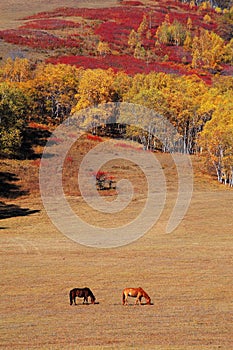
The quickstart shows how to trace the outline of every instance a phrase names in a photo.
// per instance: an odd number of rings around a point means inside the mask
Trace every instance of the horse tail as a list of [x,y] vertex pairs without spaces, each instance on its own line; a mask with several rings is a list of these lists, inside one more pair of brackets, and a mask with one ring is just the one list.
[[74,304],[73,303],[73,290],[70,290],[69,295],[70,301],[70,305]]

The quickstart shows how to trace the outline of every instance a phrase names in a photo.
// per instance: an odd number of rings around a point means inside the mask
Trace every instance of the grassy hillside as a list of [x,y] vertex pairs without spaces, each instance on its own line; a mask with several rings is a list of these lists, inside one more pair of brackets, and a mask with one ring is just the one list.
[[[170,25],[179,22],[180,30],[189,31],[192,37],[199,34],[201,29],[220,34],[220,23],[223,15],[210,8],[192,6],[168,0],[158,2],[152,1],[106,1],[98,2],[98,7],[95,2],[87,1],[77,2],[73,1],[65,2],[54,1],[47,4],[40,2],[29,9],[22,6],[16,18],[13,14],[13,6],[20,7],[20,2],[12,3],[2,9],[3,19],[0,34],[3,59],[8,55],[26,57],[31,58],[36,61],[45,59],[49,62],[58,63],[72,64],[86,68],[107,68],[111,67],[115,70],[123,70],[131,75],[140,72],[159,71],[176,74],[196,74],[202,76],[207,82],[215,69],[203,69],[200,65],[193,67],[190,48],[180,43],[171,41],[167,44],[158,38],[157,30],[164,22],[169,21]],[[223,64],[220,69],[223,74],[231,74],[230,64]],[[140,35],[135,43],[129,43],[129,38],[133,30]],[[141,27],[145,16],[147,22],[146,27]],[[104,47],[100,47],[98,43],[104,43]],[[140,47],[136,46],[140,41]]]
[[[156,152],[150,153],[157,161],[156,172],[152,164],[147,163],[147,172],[157,179],[155,194],[159,201],[164,189],[159,187],[161,179],[165,187],[165,203],[161,214],[156,223],[139,239],[133,243],[117,248],[91,248],[70,239],[53,224],[43,203],[39,187],[39,170],[41,157],[46,141],[55,126],[32,122],[29,107],[28,120],[24,130],[23,147],[26,155],[22,160],[1,158],[0,181],[0,263],[1,267],[0,330],[0,348],[5,350],[116,349],[191,350],[228,350],[232,348],[233,276],[232,212],[233,202],[232,189],[217,182],[215,177],[208,174],[204,158],[197,154],[191,156],[194,177],[193,181],[194,187],[185,189],[184,194],[191,192],[192,196],[185,216],[173,232],[167,235],[165,229],[177,200],[179,180],[176,165],[171,154]],[[128,34],[133,28],[137,29],[144,13],[152,12],[152,33],[165,18],[166,12],[184,22],[190,14],[194,20],[193,34],[201,26],[218,32],[217,23],[219,15],[211,11],[212,24],[203,20],[204,13],[177,2],[154,1],[126,2],[115,1],[63,0],[34,0],[29,3],[21,0],[7,0],[0,3],[1,24],[0,43],[2,62],[8,57],[25,56],[34,63],[46,60],[71,63],[88,67],[104,66],[127,70],[132,75],[139,71],[155,70],[188,75],[194,71],[210,84],[214,72],[200,68],[196,70],[190,67],[190,58],[188,54],[184,62],[184,49],[176,45],[160,46],[161,50],[156,53],[156,62],[135,58],[126,43]],[[148,198],[146,178],[139,166],[123,158],[105,163],[100,169],[116,181],[127,179],[132,185],[133,193],[130,203],[121,211],[110,213],[90,207],[81,195],[78,180],[78,173],[82,160],[91,150],[100,156],[98,147],[103,145],[111,157],[122,155],[123,151],[126,156],[146,154],[141,145],[135,142],[85,134],[70,149],[61,168],[57,168],[57,172],[62,175],[62,185],[67,202],[75,214],[88,224],[90,229],[123,227],[126,237],[128,233],[127,224],[137,219],[144,208]],[[151,298],[154,305],[133,306],[134,300],[129,299],[129,306],[122,306],[122,288],[140,286],[145,289]],[[73,287],[90,287],[96,297],[97,305],[83,305],[79,298],[77,306],[69,306],[69,292]],[[97,192],[109,209],[119,197],[116,188]],[[54,210],[67,225],[68,230],[75,229],[78,235],[82,230],[65,215],[64,205],[59,204]],[[44,82],[50,80],[50,71],[40,79],[39,72],[31,91],[43,92]],[[47,95],[40,95],[42,103],[54,97],[54,88],[57,77],[54,73]],[[2,82],[1,86],[24,88],[34,81]],[[13,90],[2,89],[3,93],[9,93],[9,116],[16,105],[20,111],[22,106],[12,103]],[[57,153],[51,153],[42,160],[50,177],[50,161],[56,159]],[[108,42],[112,54],[96,51],[99,41]],[[232,91],[230,81],[229,85],[222,83],[218,97]],[[180,166],[185,180],[187,163],[182,162],[182,155],[177,155],[181,161]],[[149,37],[144,37],[147,48],[157,50]],[[230,74],[231,65],[222,66],[221,74]],[[57,200],[53,182],[48,188]],[[88,164],[88,172],[93,175],[93,168]],[[209,92],[211,86],[201,82]],[[231,104],[229,110],[222,108],[228,118]],[[58,138],[50,144],[60,145]],[[149,208],[152,218],[157,201],[155,207]]]

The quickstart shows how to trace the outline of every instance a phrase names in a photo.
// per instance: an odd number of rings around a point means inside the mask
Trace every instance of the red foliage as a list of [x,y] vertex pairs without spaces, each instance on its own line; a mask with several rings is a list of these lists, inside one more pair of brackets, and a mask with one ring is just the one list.
[[31,128],[45,130],[49,130],[49,126],[47,125],[41,124],[34,122],[29,122],[28,127]]
[[62,138],[54,137],[50,137],[48,141],[48,143],[54,144],[58,144],[63,142],[64,140]]
[[73,157],[69,156],[67,156],[65,160],[65,162],[69,163],[73,163]]
[[222,65],[222,69],[223,68],[221,73],[222,75],[233,76],[233,65],[228,66],[226,65]]
[[41,159],[34,159],[36,160],[32,160],[31,163],[32,166],[40,167],[41,161]]
[[88,134],[87,137],[88,140],[102,142],[103,140],[100,136]]
[[[105,57],[97,57],[75,56],[65,56],[48,60],[48,62],[55,64],[61,63],[74,65],[78,67],[97,69],[95,68],[107,69],[111,67],[114,71],[124,71],[128,74],[133,75],[137,73],[148,73],[151,71],[159,72],[163,72],[169,74],[187,75],[198,74],[197,71],[191,70],[187,71],[187,70],[183,65],[175,64],[172,62],[160,62],[146,63],[145,61],[131,57],[126,55],[122,56],[117,56],[109,55]],[[212,76],[207,74],[203,78],[206,82]]]
[[80,41],[71,38],[67,39],[61,38],[54,35],[42,31],[25,29],[17,30],[11,29],[7,30],[0,31],[0,38],[10,43],[24,46],[28,46],[32,48],[47,49],[55,49],[65,47],[69,48],[72,47],[80,47]]
[[122,26],[122,25],[112,21],[102,23],[95,31],[95,34],[99,35],[100,39],[109,43],[113,47],[120,47],[127,46],[128,42],[128,38],[131,30],[133,28],[126,25],[127,26]]
[[115,147],[119,147],[123,148],[132,149],[137,151],[141,151],[144,149],[137,147],[135,147],[135,146],[124,143],[117,143],[113,146]]
[[107,173],[108,172],[103,171],[99,171],[97,172],[92,174],[92,176],[94,176],[98,182],[99,179],[100,181],[103,180],[114,180],[114,176]]
[[105,57],[69,56],[62,56],[58,58],[50,58],[47,62],[55,64],[61,64],[59,63],[74,65],[78,67],[89,68],[94,69],[98,68],[105,69],[111,68],[115,71],[124,71],[128,74],[133,75],[137,73],[148,73],[151,71],[182,75],[190,75],[194,72],[196,75],[196,71],[190,70],[188,72],[184,65],[176,64],[172,62],[157,62],[147,63],[143,60],[134,58],[134,57],[127,55],[116,56],[112,55],[109,55]]
[[72,138],[77,139],[77,134],[70,133],[69,135],[68,133],[68,137]]
[[[166,14],[169,14],[171,24],[175,19],[186,26],[188,17],[192,18],[193,32],[195,36],[200,28],[204,28],[208,30],[216,30],[216,19],[218,15],[213,11],[208,10],[211,16],[212,23],[205,23],[203,19],[206,11],[202,11],[197,7],[190,8],[189,4],[186,4],[172,0],[163,0],[159,2],[150,2],[151,4],[147,6],[140,1],[122,1],[120,6],[101,8],[68,8],[64,7],[58,8],[50,12],[42,12],[26,18],[32,20],[22,26],[17,30],[4,30],[0,31],[0,38],[12,44],[28,46],[32,48],[46,50],[53,50],[61,48],[82,48],[84,53],[88,52],[89,56],[65,56],[57,58],[52,58],[48,61],[55,64],[60,63],[70,64],[87,68],[99,68],[106,69],[110,67],[115,71],[121,70],[131,75],[138,73],[147,73],[151,71],[187,75],[195,73],[200,76],[200,72],[186,69],[191,61],[191,57],[182,47],[176,46],[169,46],[161,45],[155,48],[155,33],[157,28],[164,20]],[[129,52],[128,39],[130,33],[132,29],[137,30],[142,20],[145,14],[150,21],[151,29],[150,27],[151,34],[150,38],[142,37],[142,43],[146,50],[150,50],[158,61],[162,57],[160,62],[147,62],[122,53]],[[119,56],[113,55],[109,55],[105,57],[94,57],[90,55],[96,52],[96,41],[89,38],[94,33],[101,40],[109,43],[110,47],[121,53]],[[66,28],[76,28],[81,25],[73,21],[65,19],[65,17],[75,17],[88,19],[89,24],[83,24],[82,33],[79,30],[73,33],[71,37],[60,37],[47,31]],[[209,83],[211,75],[207,73],[201,78]],[[161,62],[165,55],[169,58],[167,62]],[[225,66],[225,75],[230,71]]]
[[37,20],[28,22],[20,27],[18,28],[21,29],[32,29],[49,30],[53,30],[66,28],[73,27],[78,27],[81,25],[72,21],[65,20],[59,19],[40,19],[42,20]]
[[144,6],[142,5],[144,4],[139,1],[122,1],[121,5],[134,6]]
[[132,7],[127,6],[123,8],[119,7],[97,8],[98,9],[88,8],[59,8],[54,10],[50,12],[43,12],[30,16],[24,19],[36,19],[60,17],[80,17],[91,20],[97,20],[105,21],[114,20],[119,23],[125,22],[126,17],[128,21],[132,22],[137,21],[140,16],[141,20],[144,12],[145,14],[145,9],[141,8],[137,8],[136,12],[132,13]]
[[[160,46],[164,49],[161,50],[168,56],[170,62],[178,63],[179,64],[183,63],[187,64],[192,62],[191,54],[187,51],[181,46],[168,46],[162,45]],[[182,61],[185,59],[185,62]]]

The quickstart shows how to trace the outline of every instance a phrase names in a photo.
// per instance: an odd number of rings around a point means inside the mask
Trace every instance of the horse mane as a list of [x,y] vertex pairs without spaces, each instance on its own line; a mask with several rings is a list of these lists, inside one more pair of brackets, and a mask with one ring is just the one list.
[[146,299],[151,299],[148,294],[147,294],[143,288],[140,287],[138,288]]
[[89,293],[89,295],[94,302],[96,298],[95,297],[93,293],[90,289],[91,288],[85,287],[85,289],[87,289]]

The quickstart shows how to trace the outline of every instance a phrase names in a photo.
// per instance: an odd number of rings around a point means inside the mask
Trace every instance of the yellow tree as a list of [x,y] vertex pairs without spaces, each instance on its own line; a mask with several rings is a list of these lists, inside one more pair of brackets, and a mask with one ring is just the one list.
[[233,37],[227,45],[226,43],[224,57],[224,61],[228,63],[233,64]]
[[138,42],[135,48],[134,53],[134,57],[137,58],[142,59],[146,58],[146,51],[145,49],[140,42]]
[[198,131],[200,131],[205,121],[202,119],[202,115],[199,111],[203,97],[208,90],[207,86],[201,80],[196,77],[177,77],[160,73],[151,73],[146,76],[140,75],[135,76],[133,79],[132,85],[125,97],[126,101],[144,105],[158,113],[171,122],[183,138],[183,144],[178,147],[181,152],[192,153],[196,151],[196,138]]
[[128,42],[128,44],[131,50],[135,49],[136,46],[138,42],[140,42],[138,33],[133,29],[132,29],[129,35]]
[[43,120],[49,118],[51,122],[58,123],[64,120],[70,114],[71,110],[76,103],[75,96],[78,90],[79,79],[82,73],[82,69],[78,69],[73,66],[65,65],[61,64],[57,65],[47,64],[49,65],[40,64],[35,71],[35,79],[25,82],[24,87],[28,92],[33,102],[33,113],[39,118]]
[[202,67],[208,69],[218,69],[222,66],[219,65],[224,61],[224,57],[226,50],[224,40],[215,33],[202,29],[199,37],[194,37],[192,47],[192,65],[194,68],[198,67]]
[[116,94],[117,100],[118,101],[120,102],[123,101],[125,95],[126,95],[130,88],[132,82],[132,78],[124,72],[120,71],[115,74],[113,85],[113,88]]
[[141,36],[145,34],[146,34],[147,30],[148,30],[149,26],[148,20],[145,14],[144,13],[142,21],[139,26],[137,30],[137,33]]
[[32,69],[31,64],[29,60],[25,58],[20,58],[16,57],[15,60],[8,58],[2,68],[1,73],[1,77],[3,81],[19,82],[26,81],[32,77]]
[[[167,116],[167,102],[162,91],[169,83],[170,76],[163,73],[155,73],[153,72],[147,75],[140,74],[135,75],[132,80],[132,83],[128,91],[124,96],[124,101],[147,107],[148,111],[144,109],[142,114],[137,116],[138,127],[132,126],[127,127],[127,137],[131,137],[133,140],[137,140],[143,143],[144,147],[148,149],[151,148],[162,148],[161,144],[156,137],[152,136],[162,131],[161,118],[156,118],[157,115]],[[152,113],[149,111],[155,111]]]
[[84,71],[79,83],[78,93],[75,96],[78,102],[73,110],[75,111],[92,106],[108,102],[113,101],[115,96],[114,81],[115,73],[110,69],[106,70],[98,69],[90,70],[92,69],[88,69]]
[[[109,102],[114,102],[118,101],[118,96],[115,85],[114,81],[115,75],[112,69],[105,70],[99,69],[88,69],[84,71],[84,72],[80,80],[78,92],[75,96],[77,103],[72,110],[72,113],[78,116],[80,125],[87,127],[91,127],[95,128],[95,125],[101,125],[105,127],[107,120],[111,115],[111,110],[103,114],[103,109],[100,105]],[[85,116],[81,115],[79,111],[83,111],[81,110],[85,110]],[[91,107],[88,112],[88,107]]]
[[106,55],[111,53],[111,50],[108,43],[106,42],[99,41],[99,42],[97,46],[97,52],[98,52],[100,56],[106,56]]
[[156,38],[162,43],[168,45],[168,44],[183,45],[186,37],[187,35],[187,31],[186,27],[176,20],[172,21],[174,22],[170,24],[169,17],[167,16],[164,21],[158,28],[156,32]]
[[191,31],[193,27],[193,23],[191,18],[189,17],[188,17],[187,22],[186,26],[187,24],[187,28],[190,32]]
[[199,143],[203,148],[204,154],[206,155],[207,161],[211,161],[216,171],[219,182],[223,182],[223,178],[233,181],[233,173],[233,107],[232,90],[230,93],[229,91],[222,95],[218,95],[217,99],[215,99],[215,108],[211,119],[206,123],[204,128],[200,135],[199,139]]
[[196,139],[198,133],[204,125],[204,121],[200,112],[200,109],[203,97],[208,91],[208,89],[204,82],[194,76],[188,77],[174,77],[173,83],[164,90],[165,97],[168,102],[169,117],[169,121],[173,124],[179,133],[182,137],[183,143],[181,151],[185,153],[193,153],[197,151]]

